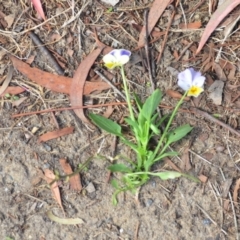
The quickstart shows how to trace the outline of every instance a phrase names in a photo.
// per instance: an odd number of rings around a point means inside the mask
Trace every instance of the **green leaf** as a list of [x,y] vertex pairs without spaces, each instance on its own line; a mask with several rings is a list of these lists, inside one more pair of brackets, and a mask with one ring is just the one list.
[[154,159],[154,162],[158,161],[166,157],[171,157],[179,155],[178,154],[178,152],[174,151],[170,152],[167,152],[159,156]]
[[167,172],[154,173],[155,176],[157,176],[163,180],[174,179],[179,177],[182,176],[182,173],[177,172],[173,171],[165,171]]
[[111,182],[111,184],[114,188],[119,189],[119,187],[118,183],[116,179],[113,179]]
[[121,126],[113,121],[102,116],[90,113],[89,116],[92,121],[100,128],[104,130],[109,133],[113,134],[117,136],[122,136],[121,130]]
[[143,104],[140,99],[138,95],[134,93],[134,98],[136,103],[139,110],[140,111],[141,111]]
[[139,127],[137,122],[132,120],[132,119],[128,117],[123,119],[127,122],[125,123],[129,123],[127,124],[131,126],[134,128],[138,131],[139,131]]
[[167,143],[168,145],[181,139],[189,133],[193,128],[194,127],[192,127],[188,124],[181,126],[177,128],[172,131],[170,131],[167,135]]
[[157,135],[159,135],[161,133],[157,126],[155,124],[151,124],[150,127],[153,132]]
[[157,108],[160,102],[161,102],[162,96],[162,92],[158,89],[156,89],[146,100],[142,108],[141,112],[145,118],[149,121],[150,121],[154,112]]
[[138,153],[138,146],[136,145],[124,138],[121,138],[121,141],[125,144],[130,147],[136,152]]
[[108,169],[112,172],[118,172],[129,173],[133,172],[131,171],[133,170],[123,164],[114,164],[108,167]]

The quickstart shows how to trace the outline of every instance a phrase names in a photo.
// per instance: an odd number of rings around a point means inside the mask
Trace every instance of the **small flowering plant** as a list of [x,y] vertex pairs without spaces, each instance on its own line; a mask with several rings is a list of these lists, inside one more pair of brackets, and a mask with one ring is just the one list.
[[[125,158],[126,163],[117,163],[113,164],[109,167],[109,171],[122,173],[122,177],[120,181],[113,179],[112,184],[116,190],[113,196],[113,203],[117,205],[117,195],[123,191],[130,191],[134,193],[144,184],[148,181],[151,176],[156,176],[163,180],[172,179],[177,177],[184,176],[196,181],[199,181],[197,179],[187,174],[173,171],[151,172],[152,165],[166,157],[170,157],[178,155],[178,153],[174,151],[168,151],[168,147],[173,143],[178,141],[188,134],[193,128],[188,124],[178,127],[174,129],[170,129],[173,120],[182,102],[186,95],[193,96],[198,96],[203,90],[203,86],[205,79],[200,73],[195,71],[191,68],[179,73],[178,78],[178,85],[186,92],[177,104],[172,114],[161,117],[159,115],[156,111],[162,99],[162,92],[157,88],[143,103],[138,96],[134,94],[134,99],[139,112],[136,115],[134,113],[123,65],[129,61],[131,53],[130,51],[123,49],[116,49],[103,57],[103,62],[107,68],[112,69],[119,67],[121,72],[129,113],[129,117],[125,118],[125,122],[129,125],[131,132],[134,137],[134,141],[130,141],[123,135],[121,126],[115,122],[100,115],[90,114],[91,120],[100,128],[119,137],[121,141],[132,149],[135,153],[136,159],[131,159]],[[154,148],[150,147],[150,141],[155,135],[160,139]],[[159,127],[166,124],[163,130]],[[167,124],[165,123],[167,119]]]

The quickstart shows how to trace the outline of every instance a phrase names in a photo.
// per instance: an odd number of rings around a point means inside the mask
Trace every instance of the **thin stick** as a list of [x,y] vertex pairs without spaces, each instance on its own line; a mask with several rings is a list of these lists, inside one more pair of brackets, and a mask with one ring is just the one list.
[[[60,108],[55,108],[42,110],[30,112],[25,113],[13,114],[12,117],[13,118],[24,116],[27,116],[37,114],[47,113],[52,112],[63,111],[68,110],[79,109],[84,108],[82,109],[89,108],[93,108],[104,107],[116,105],[127,105],[127,103],[125,102],[112,102],[114,103],[98,104],[93,105],[79,106],[68,107]],[[169,106],[161,104],[158,106],[165,109],[173,109],[173,107],[171,106]],[[188,110],[184,109],[180,109],[177,111],[187,113],[192,113]]]
[[219,125],[225,128],[232,133],[235,134],[240,137],[240,132],[237,131],[228,125],[222,122],[209,114],[208,113],[193,107],[190,107],[190,110],[197,114],[201,115],[206,118]]
[[34,43],[46,57],[51,65],[54,69],[59,75],[64,75],[64,71],[57,61],[56,60],[52,55],[50,52],[44,45],[40,38],[33,32],[30,32],[28,33],[30,37]]
[[138,222],[135,230],[134,239],[134,240],[138,240],[138,233],[140,224],[139,220]]
[[107,79],[103,74],[96,69],[94,69],[94,71],[97,75],[101,77],[102,81],[103,80],[111,86],[114,90],[115,91],[126,101],[126,98],[124,94],[122,94],[122,92],[117,89],[113,83],[112,85],[112,82]]
[[157,63],[159,63],[163,54],[166,43],[168,36],[169,31],[174,18],[176,11],[175,13],[175,8],[172,13],[170,21],[166,30],[166,31],[163,42],[161,46],[161,50],[159,55],[157,59]]
[[[196,205],[207,217],[208,218],[213,222],[215,226],[220,227],[218,225],[210,216],[200,205],[196,204]],[[220,228],[221,231],[226,235],[228,235],[226,231],[224,229]]]
[[[236,217],[235,206],[234,208],[232,197],[230,191],[228,194],[230,200],[233,213],[234,217],[234,223],[236,231],[236,240],[239,240],[238,227],[238,225]],[[224,181],[226,181],[226,179],[223,172],[221,168],[219,168],[220,171]]]
[[145,45],[145,50],[147,61],[149,76],[149,78],[151,83],[152,93],[155,89],[155,83],[153,82],[152,71],[150,61],[149,50],[148,33],[148,11],[147,8],[144,12],[144,16],[145,30],[146,28],[144,41]]

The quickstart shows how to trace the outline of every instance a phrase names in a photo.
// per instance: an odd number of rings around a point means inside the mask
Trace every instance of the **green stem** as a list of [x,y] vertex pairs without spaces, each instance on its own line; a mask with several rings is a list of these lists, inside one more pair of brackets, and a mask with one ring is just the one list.
[[126,99],[128,106],[130,114],[131,119],[134,120],[135,120],[132,106],[131,104],[129,91],[127,86],[127,82],[123,66],[120,67],[122,68],[120,68],[123,81],[125,94],[126,95]]
[[[166,128],[165,128],[160,140],[159,141],[157,146],[154,152],[153,157],[154,159],[157,153],[158,153],[161,146],[168,132],[169,128],[170,127],[175,116],[178,110],[182,103],[188,92],[189,91],[186,91],[175,107],[173,111],[167,124]],[[162,150],[160,154],[164,153],[163,152]],[[166,149],[164,148],[163,148],[164,150]]]

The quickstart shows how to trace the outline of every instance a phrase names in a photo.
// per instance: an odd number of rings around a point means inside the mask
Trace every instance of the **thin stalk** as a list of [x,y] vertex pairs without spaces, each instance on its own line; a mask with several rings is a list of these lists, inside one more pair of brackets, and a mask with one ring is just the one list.
[[[166,128],[165,128],[160,140],[159,141],[157,146],[154,152],[153,157],[154,159],[159,150],[167,133],[168,133],[169,127],[170,127],[175,116],[178,110],[182,103],[188,92],[187,90],[177,104],[173,111],[167,124]],[[162,150],[161,153],[159,154],[162,154]]]
[[133,121],[135,120],[132,106],[131,104],[129,91],[127,86],[127,82],[123,66],[120,67],[120,68],[123,81],[125,94],[126,95],[126,99],[130,114],[130,116]]

